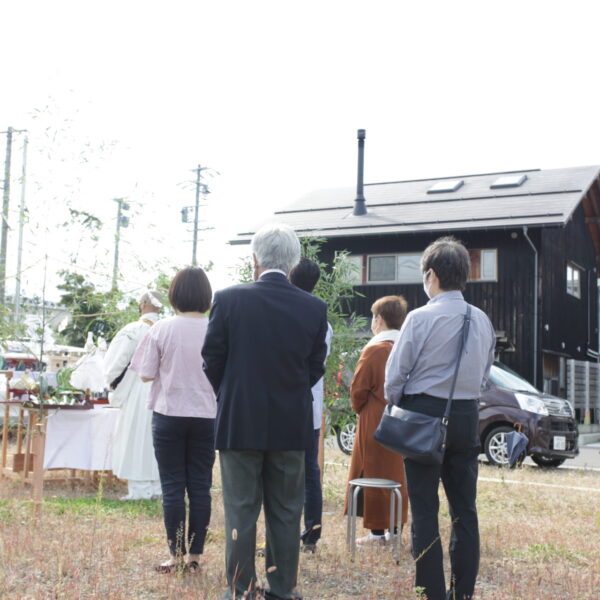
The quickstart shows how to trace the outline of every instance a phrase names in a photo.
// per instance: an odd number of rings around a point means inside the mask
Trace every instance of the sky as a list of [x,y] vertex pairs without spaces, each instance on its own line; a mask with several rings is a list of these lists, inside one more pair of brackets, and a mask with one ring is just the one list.
[[[201,264],[214,263],[210,276],[215,290],[232,282],[231,268],[248,248],[228,245],[228,240],[313,189],[356,185],[356,129],[366,128],[365,182],[375,182],[511,170],[600,164],[600,137],[597,26],[600,10],[596,2],[433,1],[263,0],[82,2],[22,0],[0,4],[2,69],[0,128],[27,129],[29,138],[25,200],[29,217],[24,230],[22,287],[24,295],[40,295],[46,275],[45,297],[57,301],[60,268],[82,272],[102,290],[111,285],[117,197],[130,201],[130,227],[122,231],[119,288],[134,295],[144,290],[158,270],[167,271],[191,263],[191,234],[181,222],[180,209],[194,203],[193,171],[199,164],[214,170],[204,172],[211,191],[201,209],[201,226],[214,228],[202,233],[197,256]],[[23,134],[14,135],[7,292],[14,290]],[[69,209],[91,213],[104,223],[95,240],[82,227],[64,226],[70,219]],[[0,160],[4,160],[5,135],[0,138]]]

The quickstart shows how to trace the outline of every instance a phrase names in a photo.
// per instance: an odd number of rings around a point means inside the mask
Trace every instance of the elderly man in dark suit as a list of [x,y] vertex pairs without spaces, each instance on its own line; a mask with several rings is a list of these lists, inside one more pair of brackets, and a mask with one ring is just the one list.
[[220,459],[226,531],[226,564],[228,588],[222,600],[240,599],[245,591],[249,598],[257,597],[255,565],[256,521],[264,505],[266,528],[266,566],[269,589],[265,590],[265,599],[292,600],[301,598],[295,590],[298,566],[300,522],[304,498],[304,472],[305,450],[310,444],[313,433],[311,387],[323,376],[326,353],[327,308],[325,303],[289,283],[287,276],[300,259],[300,244],[294,232],[288,226],[272,225],[258,230],[252,241],[255,282],[231,287],[216,293],[203,349],[204,369],[217,394],[216,443]]

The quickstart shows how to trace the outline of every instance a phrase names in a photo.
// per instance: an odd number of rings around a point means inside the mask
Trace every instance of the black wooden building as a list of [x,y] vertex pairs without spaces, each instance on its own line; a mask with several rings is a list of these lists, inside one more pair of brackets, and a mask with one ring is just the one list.
[[[487,312],[497,331],[499,358],[538,387],[563,396],[565,392],[566,359],[598,361],[598,270],[600,255],[600,166],[545,170],[531,170],[419,180],[364,184],[367,213],[359,216],[353,214],[355,191],[351,188],[320,190],[309,194],[274,214],[270,221],[288,223],[301,236],[327,238],[324,246],[325,258],[330,260],[336,251],[348,250],[357,267],[355,310],[368,317],[373,300],[388,294],[403,294],[413,309],[426,303],[419,266],[421,252],[432,241],[443,235],[453,235],[463,241],[471,253],[472,273],[465,294],[466,299]],[[232,243],[248,243],[253,231],[240,233]]]

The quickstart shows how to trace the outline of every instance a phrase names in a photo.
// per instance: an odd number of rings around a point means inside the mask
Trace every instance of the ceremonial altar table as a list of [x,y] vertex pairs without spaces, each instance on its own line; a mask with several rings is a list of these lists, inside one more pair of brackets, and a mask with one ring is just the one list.
[[[6,475],[20,477],[23,482],[32,484],[34,501],[40,503],[43,497],[43,485],[44,471],[50,469],[69,469],[73,480],[76,470],[89,471],[110,471],[112,464],[112,444],[113,434],[120,409],[102,405],[96,405],[92,408],[83,408],[68,406],[57,408],[47,405],[41,407],[31,407],[17,401],[5,402],[5,422],[3,431],[1,472]],[[17,427],[17,443],[16,452],[13,456],[12,467],[8,464],[7,421],[9,406],[19,405],[19,415]],[[26,435],[23,434],[24,414],[27,413]]]
[[120,409],[99,405],[90,410],[73,410],[49,409],[46,425],[46,434],[43,469],[60,469],[64,468],[91,471],[104,471],[111,470],[112,460],[112,439],[118,415]]

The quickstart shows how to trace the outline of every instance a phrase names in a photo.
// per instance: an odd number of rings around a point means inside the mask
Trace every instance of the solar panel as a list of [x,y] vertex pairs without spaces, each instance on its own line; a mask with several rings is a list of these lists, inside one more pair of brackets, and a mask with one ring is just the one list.
[[499,177],[495,182],[491,184],[490,189],[517,187],[521,186],[527,179],[527,174],[518,174],[516,175],[508,175]]
[[464,184],[464,180],[460,179],[453,179],[439,182],[435,184],[430,188],[427,191],[428,194],[433,193],[447,193],[456,191]]

